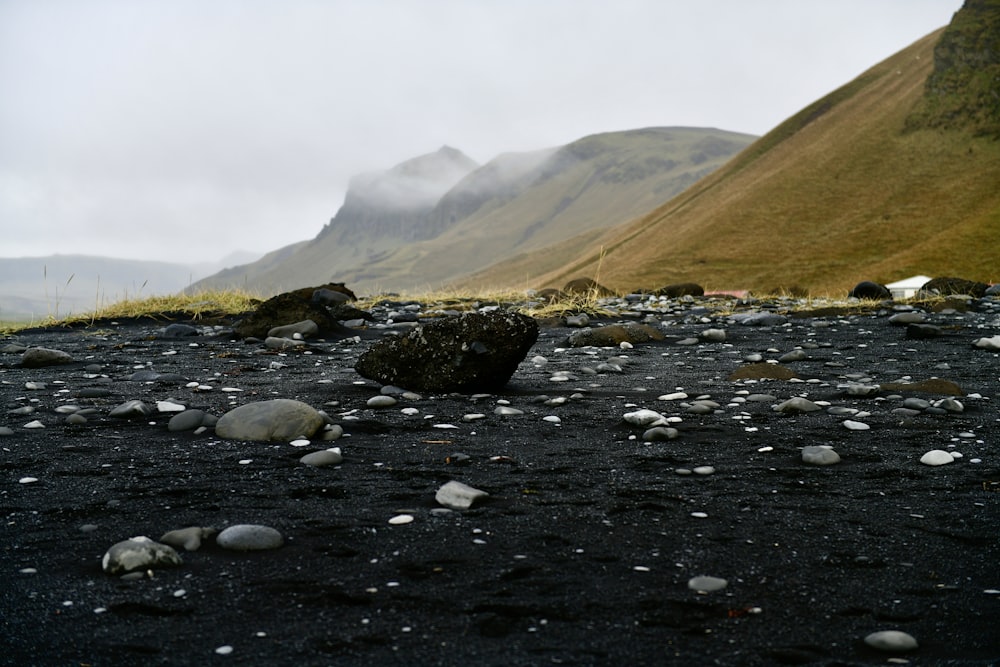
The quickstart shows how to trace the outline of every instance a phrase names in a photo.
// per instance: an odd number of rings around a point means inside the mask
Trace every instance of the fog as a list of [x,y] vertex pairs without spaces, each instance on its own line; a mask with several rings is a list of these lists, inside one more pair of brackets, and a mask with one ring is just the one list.
[[703,126],[759,134],[913,41],[948,23],[961,0],[634,0],[380,1],[297,0],[0,0],[0,257],[79,253],[188,263],[216,260],[235,250],[263,252],[315,236],[341,206],[351,176],[386,168],[448,144],[482,164],[502,153],[546,149],[595,133],[652,126]]

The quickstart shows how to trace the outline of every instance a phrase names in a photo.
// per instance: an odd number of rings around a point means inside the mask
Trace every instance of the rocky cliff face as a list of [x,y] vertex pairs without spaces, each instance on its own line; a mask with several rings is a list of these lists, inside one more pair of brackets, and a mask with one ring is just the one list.
[[414,241],[434,237],[442,231],[437,224],[431,226],[429,214],[441,197],[480,165],[457,149],[446,146],[434,153],[411,159],[385,171],[359,175],[352,179],[344,203],[330,223],[321,231],[319,238],[327,236],[355,240],[367,238],[386,240]]
[[942,129],[969,129],[975,134],[1000,138],[1000,0],[966,0],[943,34],[934,51],[934,70],[927,80],[924,96],[916,106],[907,123],[907,129],[935,128]]

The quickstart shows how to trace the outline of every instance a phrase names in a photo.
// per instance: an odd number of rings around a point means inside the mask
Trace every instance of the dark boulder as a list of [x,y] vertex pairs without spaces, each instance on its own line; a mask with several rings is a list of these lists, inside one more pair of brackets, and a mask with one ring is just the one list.
[[956,295],[969,295],[976,298],[980,298],[984,297],[990,285],[983,283],[959,278],[949,277],[933,278],[922,286],[918,294],[943,296]]
[[705,292],[703,287],[695,283],[678,283],[665,286],[653,292],[657,296],[662,296],[670,298],[676,298],[684,296],[703,296]]
[[602,347],[610,347],[619,346],[622,342],[633,343],[644,343],[664,340],[665,336],[658,330],[648,325],[632,322],[622,324],[615,324],[594,328],[587,328],[571,333],[564,343],[570,347],[583,347],[587,346]]
[[869,300],[880,300],[891,299],[891,293],[889,289],[883,285],[870,281],[863,281],[859,283],[849,292],[848,296],[853,298]]
[[327,337],[336,336],[345,337],[355,333],[339,323],[338,319],[352,319],[345,316],[344,309],[356,310],[346,304],[337,304],[332,310],[312,299],[313,294],[320,288],[306,288],[277,295],[260,304],[254,311],[234,326],[234,332],[241,338],[255,337],[264,339],[272,329],[311,319],[318,327],[317,335]]
[[360,375],[387,385],[394,385],[417,391],[438,392],[485,392],[500,389],[506,384],[537,339],[538,329],[535,319],[519,313],[499,310],[489,313],[469,313],[415,327],[405,334],[385,338],[375,343],[362,354],[355,365],[355,369]]
[[568,294],[576,294],[588,296],[596,296],[600,297],[613,296],[614,292],[590,278],[577,278],[570,281],[564,286],[562,291]]

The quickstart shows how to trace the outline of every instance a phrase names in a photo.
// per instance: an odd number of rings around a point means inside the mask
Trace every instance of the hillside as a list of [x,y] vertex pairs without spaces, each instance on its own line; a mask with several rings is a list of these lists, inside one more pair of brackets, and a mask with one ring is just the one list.
[[414,160],[384,172],[393,181],[388,188],[383,177],[378,188],[371,187],[372,179],[354,179],[344,205],[313,241],[279,252],[281,256],[235,269],[197,283],[192,288],[238,286],[269,294],[305,285],[342,280],[361,292],[422,289],[439,286],[510,256],[584,233],[594,233],[628,220],[677,194],[718,167],[752,140],[748,135],[701,128],[649,128],[589,136],[563,147],[527,153],[504,154],[469,172],[447,189],[421,198],[399,196],[398,175],[413,172]]
[[696,281],[711,289],[771,290],[796,286],[818,293],[842,293],[863,278],[887,283],[914,274],[963,276],[980,280],[1000,280],[1000,143],[983,132],[981,125],[954,119],[949,126],[915,124],[907,119],[922,108],[928,76],[955,59],[952,54],[936,58],[934,49],[945,30],[928,35],[786,120],[709,177],[646,215],[597,236],[582,235],[502,263],[461,282],[471,288],[525,285],[557,287],[578,276],[599,276],[601,282],[618,290],[659,287],[673,282]]

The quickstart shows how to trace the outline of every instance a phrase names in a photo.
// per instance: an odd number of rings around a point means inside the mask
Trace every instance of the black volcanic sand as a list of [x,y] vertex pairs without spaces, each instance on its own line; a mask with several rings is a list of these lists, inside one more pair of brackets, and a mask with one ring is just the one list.
[[[79,361],[63,366],[23,370],[15,353],[0,354],[3,421],[15,434],[1,438],[3,527],[0,536],[3,665],[508,665],[593,664],[663,665],[885,664],[894,657],[918,665],[988,665],[1000,660],[1000,512],[999,354],[972,348],[972,340],[1000,333],[997,311],[930,315],[943,335],[917,340],[888,322],[889,310],[805,317],[771,329],[732,324],[709,309],[666,315],[668,340],[628,349],[625,371],[552,382],[552,372],[596,365],[621,349],[555,351],[571,330],[547,327],[503,394],[428,396],[380,410],[365,405],[380,389],[351,370],[368,341],[312,341],[308,352],[277,354],[196,323],[208,336],[157,340],[158,324],[138,321],[24,332],[6,341],[66,350]],[[115,421],[106,412],[127,399],[178,400],[221,416],[230,406],[276,397],[295,398],[325,411],[350,434],[334,443],[305,447],[219,440],[211,433],[169,433],[166,416]],[[182,557],[185,564],[133,582],[101,572],[101,556],[116,541],[193,525],[222,527],[239,523],[265,524],[281,531],[287,542],[280,550],[244,554],[225,551],[212,542]],[[941,395],[893,390],[868,398],[847,397],[839,387],[853,374],[876,383],[942,377],[968,392],[964,413],[903,418],[892,413],[910,395],[936,401]],[[738,391],[808,398],[866,411],[870,431],[850,431],[825,411],[789,417],[767,403],[730,404]],[[786,364],[807,381],[732,382],[727,377],[752,352],[773,359],[803,344],[811,358]],[[621,417],[639,406],[682,418],[677,440],[644,444]],[[490,492],[487,503],[441,516],[436,512],[435,490],[451,479]],[[867,648],[862,638],[885,628],[905,631],[919,640],[919,649],[899,656]],[[136,369],[149,367],[216,387],[210,391],[127,381]],[[715,415],[686,415],[681,402],[656,399],[678,389],[722,404]],[[299,463],[300,455],[335,444],[343,449],[343,465],[319,470]],[[820,468],[801,463],[802,446],[832,444],[843,461]],[[100,407],[101,414],[76,427],[53,410],[63,403]],[[934,468],[919,463],[922,453],[951,447],[964,455],[953,464]],[[700,575],[723,577],[729,586],[709,594],[688,590],[688,579]],[[728,341],[685,346],[676,342],[711,327],[726,329]],[[492,412],[501,397],[526,414],[502,418]],[[110,397],[83,400],[76,392],[93,386],[110,388]],[[560,406],[545,406],[536,398],[584,394]],[[714,465],[715,474],[683,476],[675,469]],[[409,525],[390,525],[387,520],[403,511],[416,517]],[[26,404],[39,408],[33,416],[5,414]],[[478,411],[488,417],[466,424],[461,416]],[[37,418],[45,429],[23,428]],[[541,420],[557,414],[561,426]]]

